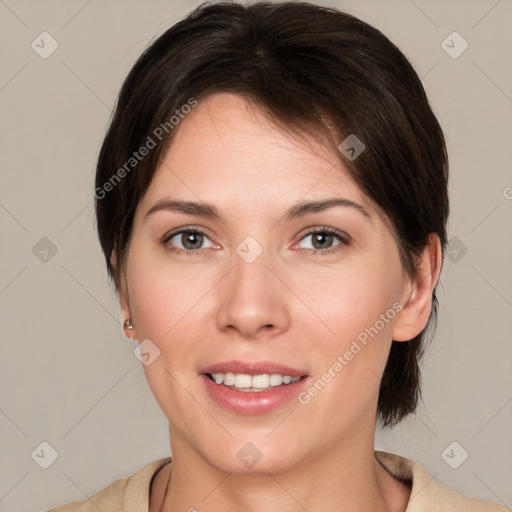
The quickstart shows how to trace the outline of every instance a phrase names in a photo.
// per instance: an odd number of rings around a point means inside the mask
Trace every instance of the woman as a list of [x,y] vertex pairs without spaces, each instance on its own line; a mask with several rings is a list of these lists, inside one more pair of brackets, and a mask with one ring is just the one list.
[[125,81],[98,160],[95,195],[99,236],[109,273],[118,291],[126,336],[139,341],[140,356],[152,392],[167,417],[173,457],[155,461],[127,479],[117,481],[84,502],[66,505],[56,511],[215,511],[272,509],[282,511],[499,511],[505,507],[463,497],[432,479],[417,463],[389,453],[373,451],[376,421],[390,428],[415,411],[420,391],[419,361],[429,326],[435,321],[437,302],[435,291],[446,241],[448,163],[442,131],[430,108],[420,80],[402,53],[376,29],[339,11],[302,2],[203,5],[156,40],[139,59]]

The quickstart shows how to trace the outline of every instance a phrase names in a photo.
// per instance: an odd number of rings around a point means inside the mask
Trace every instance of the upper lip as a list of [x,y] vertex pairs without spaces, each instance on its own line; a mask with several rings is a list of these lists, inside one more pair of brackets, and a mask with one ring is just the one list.
[[247,374],[251,375],[272,374],[280,374],[284,376],[299,377],[307,375],[307,372],[289,367],[280,363],[269,361],[243,361],[234,360],[230,361],[215,363],[200,370],[200,373],[206,374],[221,373]]

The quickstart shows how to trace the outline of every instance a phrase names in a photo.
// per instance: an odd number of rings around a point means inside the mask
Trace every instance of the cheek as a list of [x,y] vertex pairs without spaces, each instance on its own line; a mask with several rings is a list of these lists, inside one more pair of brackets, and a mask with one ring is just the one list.
[[205,323],[205,308],[208,302],[207,292],[214,286],[216,279],[204,266],[200,271],[197,265],[171,265],[167,262],[143,251],[139,246],[130,253],[127,268],[127,276],[131,311],[138,341],[149,339],[159,351],[159,356],[151,365],[143,366],[147,381],[160,407],[171,417],[171,412],[181,410],[180,404],[190,402],[179,383],[191,378],[191,371],[196,365],[201,340],[207,339],[205,335],[212,332],[212,325]]
[[329,277],[312,276],[310,283],[308,302],[326,327],[312,348],[313,357],[321,362],[319,372],[315,378],[328,383],[329,390],[325,394],[326,401],[338,402],[342,396],[344,403],[350,403],[356,409],[373,399],[378,390],[381,378],[388,356],[392,339],[392,329],[398,311],[402,307],[399,303],[402,278],[401,265],[391,256],[384,265],[384,258],[367,259],[363,265],[355,261],[341,272],[338,270]]
[[134,322],[137,326],[137,335],[139,339],[146,338],[163,341],[173,337],[174,333],[183,329],[183,325],[197,325],[198,319],[201,309],[201,300],[216,281],[208,276],[208,271],[192,264],[185,265],[172,265],[153,257],[135,251],[130,256],[130,260],[128,264],[128,284],[131,310]]
[[384,267],[380,262],[376,261],[360,265],[352,265],[342,270],[332,271],[329,276],[325,273],[316,275],[312,274],[300,285],[301,289],[297,293],[311,308],[318,318],[317,322],[321,321],[326,326],[324,340],[331,339],[333,344],[337,345],[341,348],[347,341],[357,338],[359,334],[377,325],[377,329],[384,338],[390,336],[393,320],[396,315],[393,305],[400,299],[400,268],[396,265]]
[[[199,318],[201,309],[199,300],[204,293],[203,287],[198,284],[197,273],[184,272],[178,268],[173,268],[169,265],[165,266],[142,251],[133,250],[130,254],[127,269],[127,277],[130,301],[130,307],[138,341],[149,340],[159,349],[159,356],[150,364],[143,367],[147,381],[158,404],[168,418],[184,416],[199,421],[201,412],[190,407],[190,398],[180,383],[186,382],[185,376],[190,379],[190,364],[194,357],[194,349],[198,349],[192,341],[198,338],[192,330],[202,323]],[[188,408],[183,405],[188,404]]]

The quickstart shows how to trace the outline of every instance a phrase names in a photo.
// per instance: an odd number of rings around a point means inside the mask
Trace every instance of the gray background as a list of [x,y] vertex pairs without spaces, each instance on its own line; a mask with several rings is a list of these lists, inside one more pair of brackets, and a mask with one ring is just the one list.
[[[146,45],[200,2],[191,1],[30,1],[0,0],[1,73],[0,77],[1,127],[1,160],[0,221],[2,235],[0,293],[2,339],[0,409],[0,511],[40,511],[84,497],[170,453],[166,419],[156,405],[134,353],[135,344],[122,336],[116,298],[109,286],[95,232],[93,214],[93,178],[96,158],[121,82]],[[424,363],[424,401],[416,416],[391,432],[378,432],[376,447],[416,459],[438,480],[466,494],[512,506],[512,374],[511,370],[512,292],[512,182],[510,145],[512,100],[512,4],[509,0],[455,1],[341,1],[323,2],[341,8],[378,27],[406,53],[419,73],[446,134],[451,162],[451,195],[450,250],[441,276],[439,328]],[[447,54],[441,43],[456,30],[470,45],[457,59]],[[46,440],[58,453],[58,458],[46,470],[39,466],[44,457],[30,456]],[[32,40],[47,51],[51,40],[38,37],[45,30],[58,42],[58,49],[45,60],[31,47]],[[452,54],[463,48],[461,39],[447,39]],[[457,469],[451,468],[463,460],[464,450],[470,455]]]

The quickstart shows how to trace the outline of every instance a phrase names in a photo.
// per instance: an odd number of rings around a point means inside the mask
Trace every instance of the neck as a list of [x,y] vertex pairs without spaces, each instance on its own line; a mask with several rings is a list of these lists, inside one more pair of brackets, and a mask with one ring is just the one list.
[[263,471],[244,474],[225,472],[210,464],[196,452],[190,449],[183,449],[185,445],[180,443],[174,444],[172,470],[170,484],[160,509],[163,512],[172,512],[183,510],[192,512],[207,509],[212,512],[259,511],[263,509],[276,510],[283,512],[328,512],[368,511],[393,512],[405,510],[411,490],[393,477],[374,459],[373,439],[364,446],[353,443],[348,446],[344,445],[299,462],[284,472],[275,473]]

